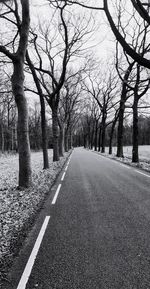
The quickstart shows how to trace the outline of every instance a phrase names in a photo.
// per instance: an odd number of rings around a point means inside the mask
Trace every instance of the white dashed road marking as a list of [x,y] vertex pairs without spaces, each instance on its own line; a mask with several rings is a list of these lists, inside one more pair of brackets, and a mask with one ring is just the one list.
[[65,171],[62,176],[61,181],[63,181],[66,173]]
[[59,184],[57,188],[56,192],[52,201],[52,205],[54,205],[55,204],[60,190],[61,186],[61,184]]
[[[25,289],[33,267],[35,260],[37,255],[45,233],[50,217],[51,216],[46,216],[40,231],[35,243],[34,247],[33,247],[32,251],[25,268],[18,285],[17,289]],[[59,184],[57,188],[56,192],[52,201],[52,205],[54,205],[56,202],[61,186],[61,184]],[[68,161],[61,179],[61,181],[63,181],[67,170],[71,159],[71,156],[70,159]]]
[[35,261],[37,255],[42,241],[44,235],[50,218],[50,216],[46,216],[40,231],[34,246],[32,251],[25,268],[19,283],[17,289],[25,289],[30,275]]
[[64,171],[66,172],[68,168],[68,165],[66,166]]

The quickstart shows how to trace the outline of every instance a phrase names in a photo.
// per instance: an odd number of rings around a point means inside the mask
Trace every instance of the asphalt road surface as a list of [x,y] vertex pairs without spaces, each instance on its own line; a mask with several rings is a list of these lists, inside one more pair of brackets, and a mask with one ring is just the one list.
[[[53,191],[41,213],[36,225],[33,231],[29,237],[9,277],[11,283],[4,288],[19,289],[92,289],[146,289],[150,288],[150,175],[146,173],[101,156],[93,152],[85,150],[81,148],[76,148],[73,153],[68,168],[61,175]],[[35,261],[30,260],[29,269],[24,273],[24,277],[21,277],[35,242],[46,216],[50,217],[47,221]],[[19,281],[24,285],[18,285]]]

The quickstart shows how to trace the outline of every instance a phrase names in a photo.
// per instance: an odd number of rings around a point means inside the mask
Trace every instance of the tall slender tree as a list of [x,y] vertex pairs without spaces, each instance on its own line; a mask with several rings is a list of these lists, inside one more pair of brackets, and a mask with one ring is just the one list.
[[42,141],[43,159],[43,168],[45,169],[49,168],[48,152],[47,143],[47,126],[46,117],[45,100],[43,94],[42,87],[40,81],[38,77],[37,72],[32,61],[31,61],[28,50],[26,53],[26,58],[27,62],[32,74],[33,78],[37,91],[37,93],[40,99],[41,111],[41,125],[42,137]]
[[52,111],[52,119],[53,141],[53,161],[59,161],[59,129],[58,112],[60,97],[61,90],[65,82],[66,75],[67,69],[69,65],[70,60],[77,56],[81,54],[82,46],[84,43],[83,39],[93,31],[92,24],[88,31],[88,24],[90,23],[91,19],[82,18],[78,15],[75,16],[68,12],[70,6],[67,6],[67,2],[59,1],[49,1],[51,9],[55,9],[55,13],[57,14],[58,18],[58,23],[53,26],[54,32],[53,38],[51,35],[51,25],[53,25],[53,22],[49,22],[43,27],[39,26],[41,34],[36,41],[35,46],[36,55],[38,59],[38,64],[34,66],[36,70],[39,74],[40,81],[44,92],[45,98]]
[[[24,64],[26,51],[28,43],[29,28],[30,22],[29,4],[29,0],[20,0],[21,7],[22,11],[21,21],[19,24],[19,28],[15,37],[12,41],[13,45],[18,33],[19,35],[19,39],[18,46],[15,50],[15,52],[11,52],[11,51],[7,49],[7,45],[0,45],[0,52],[11,60],[13,67],[13,74],[11,80],[12,84],[12,88],[16,103],[18,112],[18,119],[17,132],[18,140],[19,162],[19,187],[29,187],[31,183],[31,171],[30,148],[29,138],[28,121],[28,111],[27,102],[24,91]],[[17,17],[19,16],[18,7],[18,0],[12,1],[7,1],[7,4],[1,4],[5,6],[4,9],[8,9],[9,13],[14,13]],[[1,13],[1,17],[4,17],[5,11]]]

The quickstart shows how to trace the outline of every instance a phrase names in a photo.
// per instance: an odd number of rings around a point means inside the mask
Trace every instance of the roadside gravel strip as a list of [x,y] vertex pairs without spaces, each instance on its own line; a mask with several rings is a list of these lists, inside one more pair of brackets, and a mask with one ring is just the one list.
[[[0,178],[0,243],[0,283],[1,285],[1,280],[5,279],[8,269],[11,265],[14,257],[18,252],[29,230],[35,219],[35,218],[51,188],[55,181],[58,175],[62,169],[71,152],[69,152],[57,162],[52,163],[52,159],[50,159],[50,168],[46,170],[41,170],[41,155],[40,157],[38,166],[38,152],[36,158],[37,162],[35,165],[33,172],[33,186],[29,189],[21,191],[16,189],[17,169],[12,172],[13,177],[11,179],[11,168],[9,172],[6,172],[7,178],[4,182],[4,177],[1,173]],[[34,167],[34,160],[32,165]],[[6,159],[4,163],[7,163]],[[14,158],[14,163],[16,161]]]

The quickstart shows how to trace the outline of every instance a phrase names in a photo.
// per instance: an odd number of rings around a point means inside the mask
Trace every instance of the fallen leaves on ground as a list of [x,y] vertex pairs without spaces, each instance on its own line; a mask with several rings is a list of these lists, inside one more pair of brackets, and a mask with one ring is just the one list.
[[64,157],[57,162],[52,163],[52,152],[53,151],[49,150],[49,159],[50,165],[49,169],[45,170],[42,169],[42,152],[34,152],[31,156],[32,160],[33,176],[33,184],[30,189],[20,190],[17,189],[18,167],[18,155],[2,156],[0,158],[0,164],[1,168],[0,177],[0,240],[0,273],[4,279],[4,274],[11,262],[17,246],[18,246],[18,241],[20,237],[23,232],[23,228],[27,228],[33,220],[36,213],[40,207],[46,195],[49,191],[57,176],[64,164],[68,154],[66,153]]

